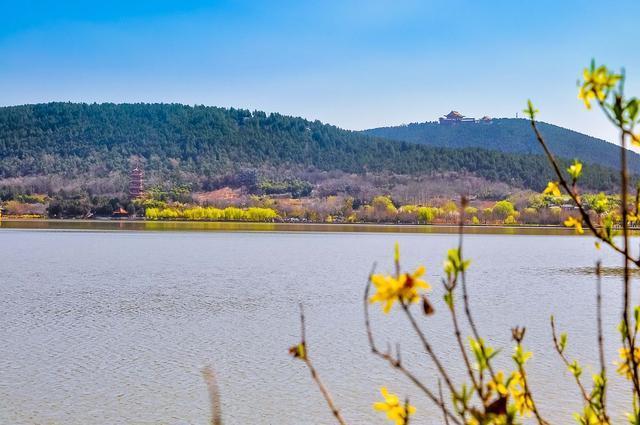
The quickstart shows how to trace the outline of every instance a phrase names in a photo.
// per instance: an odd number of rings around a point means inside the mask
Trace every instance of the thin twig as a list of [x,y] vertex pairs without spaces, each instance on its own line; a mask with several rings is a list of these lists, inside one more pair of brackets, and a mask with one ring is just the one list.
[[[559,343],[556,330],[554,317],[552,315],[550,321],[551,326],[553,342],[556,351],[567,368],[570,368],[571,364],[565,354],[562,348]],[[574,377],[577,385],[586,404],[591,405],[591,399],[587,392],[587,391],[579,376],[574,374]]]
[[410,419],[409,408],[410,410],[410,405],[408,397],[405,400],[404,406],[405,410],[405,414],[404,421],[403,425],[409,425]]
[[452,381],[442,363],[436,354],[428,341],[426,336],[419,326],[408,306],[404,301],[400,300],[401,306],[413,328],[416,334],[420,340],[426,353],[429,355],[452,394],[456,394],[456,391]]
[[604,343],[602,317],[602,280],[601,263],[599,260],[596,265],[597,287],[597,294],[596,298],[597,304],[597,321],[598,341],[600,368],[600,374],[602,381],[602,392],[601,397],[602,411],[602,415],[605,423],[610,423],[606,407],[606,387],[607,383],[606,376],[606,363],[604,351]]
[[[454,328],[454,332],[459,349],[462,354],[463,360],[473,386],[476,391],[477,391],[478,395],[483,402],[486,401],[485,398],[482,386],[479,384],[472,367],[465,347],[463,342],[455,308],[455,303],[450,310],[453,324]],[[452,290],[449,295],[453,296]]]
[[301,344],[305,354],[301,357],[304,362],[310,371],[312,378],[320,390],[332,413],[340,425],[346,425],[346,422],[339,411],[334,402],[331,395],[326,387],[321,380],[309,357],[306,341],[305,318],[303,307],[300,305],[301,336]]
[[207,366],[202,369],[202,374],[208,389],[210,404],[211,412],[211,416],[210,425],[222,425],[221,407],[219,391],[214,371],[211,367]]
[[[441,381],[442,380],[438,379],[438,387],[439,399],[442,407],[443,405],[444,407],[444,400],[442,388]],[[445,425],[449,425],[449,419],[447,413],[445,409],[443,409],[443,416]]]

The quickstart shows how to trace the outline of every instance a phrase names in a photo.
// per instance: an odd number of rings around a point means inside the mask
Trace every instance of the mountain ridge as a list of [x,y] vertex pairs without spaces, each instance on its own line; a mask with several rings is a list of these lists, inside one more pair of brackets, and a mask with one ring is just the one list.
[[[0,178],[6,181],[27,176],[58,176],[83,182],[89,179],[111,177],[114,173],[122,179],[128,172],[133,157],[143,161],[148,175],[189,185],[196,189],[211,187],[224,173],[235,173],[247,167],[269,167],[279,174],[295,169],[339,170],[350,173],[391,173],[411,175],[426,175],[445,172],[470,173],[486,179],[535,190],[541,190],[554,175],[544,156],[494,151],[476,147],[456,149],[426,146],[404,141],[398,141],[342,129],[332,125],[274,113],[196,105],[137,103],[133,104],[53,102],[0,108]],[[585,167],[584,185],[594,190],[612,190],[618,178],[617,172],[595,165]]]
[[[495,118],[489,123],[474,123],[440,124],[436,122],[413,123],[404,125],[373,128],[361,131],[362,133],[379,137],[429,146],[456,148],[479,147],[490,150],[513,153],[536,154],[540,156],[543,152],[531,128],[529,120],[513,118]],[[538,122],[538,127],[554,155],[570,159],[577,158],[587,163],[593,163],[613,168],[619,168],[620,154],[620,146],[598,138],[556,125],[544,122]],[[628,160],[630,170],[634,173],[640,172],[640,154],[629,150]]]

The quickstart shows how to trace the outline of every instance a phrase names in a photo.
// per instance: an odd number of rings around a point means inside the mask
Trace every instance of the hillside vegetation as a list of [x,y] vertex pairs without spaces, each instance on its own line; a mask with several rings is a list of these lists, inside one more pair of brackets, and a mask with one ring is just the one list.
[[[251,168],[286,170],[338,170],[349,173],[389,173],[405,175],[440,175],[447,172],[469,173],[491,181],[502,182],[518,187],[541,190],[552,176],[547,160],[537,155],[491,151],[496,144],[513,145],[513,151],[537,152],[537,147],[524,121],[502,120],[475,133],[462,127],[443,130],[433,125],[410,126],[399,130],[371,130],[371,134],[389,137],[392,132],[405,140],[418,141],[422,132],[439,135],[455,142],[442,143],[459,149],[425,146],[405,141],[398,142],[305,119],[248,110],[174,104],[98,104],[50,103],[0,108],[0,187],[19,183],[22,178],[30,176],[58,176],[87,184],[95,179],[117,179],[122,184],[134,158],[139,158],[149,176],[188,185],[192,190],[211,189],[221,178]],[[609,169],[599,166],[587,166],[583,178],[583,187],[594,190],[611,190],[618,177]],[[592,143],[593,147],[583,151],[593,160],[595,154],[605,158],[612,147],[581,136],[584,144]],[[565,146],[559,153],[569,152],[565,145],[574,144],[574,139],[561,140],[548,134],[555,146]],[[557,129],[561,135],[578,135],[548,125],[545,130]]]
[[[478,147],[485,149],[514,153],[542,154],[541,148],[535,139],[528,120],[520,119],[494,119],[491,124],[478,123],[449,125],[442,125],[432,122],[410,124],[401,126],[377,128],[364,131],[365,134],[435,147],[461,148]],[[583,161],[614,168],[619,167],[620,159],[620,148],[608,142],[551,124],[539,123],[539,128],[549,146],[556,155],[567,158],[577,158]],[[640,155],[631,152],[628,157],[631,172],[637,175],[640,170]]]

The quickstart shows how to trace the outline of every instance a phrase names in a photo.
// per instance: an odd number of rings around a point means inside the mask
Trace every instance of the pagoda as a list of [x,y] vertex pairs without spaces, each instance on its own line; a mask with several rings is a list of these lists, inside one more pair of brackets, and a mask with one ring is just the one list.
[[138,199],[144,195],[144,185],[143,187],[144,179],[144,173],[142,169],[137,165],[130,173],[129,188],[129,194],[131,199]]
[[439,119],[439,124],[447,124],[468,123],[474,123],[477,121],[473,118],[466,117],[457,111],[452,111],[445,116],[440,118]]

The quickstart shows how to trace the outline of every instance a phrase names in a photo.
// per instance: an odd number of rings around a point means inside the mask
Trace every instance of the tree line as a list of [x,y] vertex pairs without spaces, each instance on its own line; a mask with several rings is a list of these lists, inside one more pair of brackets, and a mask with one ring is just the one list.
[[[196,191],[223,174],[254,166],[291,167],[309,167],[321,170],[340,170],[353,173],[390,172],[404,174],[425,174],[452,171],[465,171],[493,181],[505,182],[519,187],[541,190],[552,175],[552,170],[542,156],[536,155],[491,151],[473,147],[458,149],[422,146],[406,142],[388,140],[305,119],[242,109],[166,104],[111,104],[50,103],[0,108],[0,179],[45,175],[59,175],[68,178],[102,178],[129,171],[133,157],[142,163],[148,175],[182,184],[188,184]],[[583,177],[585,189],[607,191],[614,188],[620,178],[610,169],[596,165],[587,165]]]

